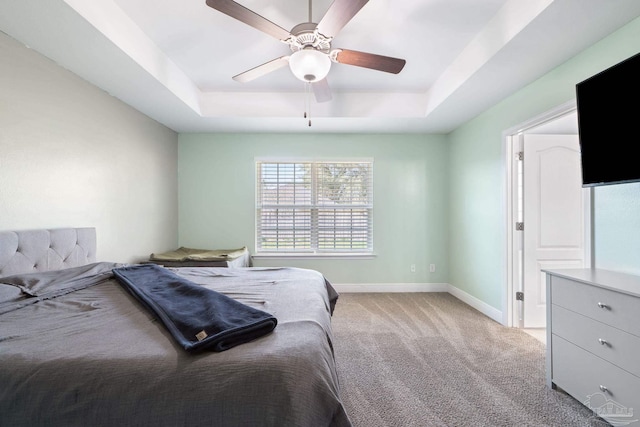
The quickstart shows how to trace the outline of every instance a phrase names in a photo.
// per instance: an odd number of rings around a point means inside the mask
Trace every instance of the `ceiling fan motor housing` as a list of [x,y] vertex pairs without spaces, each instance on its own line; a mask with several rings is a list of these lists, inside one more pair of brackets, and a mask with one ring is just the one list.
[[326,37],[315,30],[318,24],[309,22],[310,23],[302,23],[295,26],[291,31],[291,37],[283,41],[288,44],[293,52],[301,50],[308,47],[328,53],[331,46],[332,37]]

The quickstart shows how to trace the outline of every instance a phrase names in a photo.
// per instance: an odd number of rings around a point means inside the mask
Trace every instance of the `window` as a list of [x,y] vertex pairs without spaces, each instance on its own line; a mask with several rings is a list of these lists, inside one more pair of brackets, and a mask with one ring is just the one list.
[[303,253],[326,254],[346,253],[371,254],[373,249],[372,228],[373,198],[372,180],[373,176],[373,161],[257,161],[256,249],[262,253]]

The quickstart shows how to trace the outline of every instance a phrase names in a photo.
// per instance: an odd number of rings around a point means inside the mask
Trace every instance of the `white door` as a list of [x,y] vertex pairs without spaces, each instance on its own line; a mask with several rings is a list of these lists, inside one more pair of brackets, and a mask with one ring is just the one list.
[[537,328],[546,326],[546,309],[545,276],[541,269],[582,268],[585,264],[585,197],[588,197],[588,190],[582,189],[578,135],[550,135],[524,134],[523,185],[524,189],[523,210],[524,229],[523,234],[523,283],[524,297],[523,310],[524,328]]

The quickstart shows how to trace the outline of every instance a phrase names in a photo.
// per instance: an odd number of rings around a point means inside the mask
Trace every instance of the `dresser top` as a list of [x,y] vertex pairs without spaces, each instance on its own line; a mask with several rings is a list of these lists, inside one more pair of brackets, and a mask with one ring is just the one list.
[[561,277],[591,285],[635,296],[640,298],[640,276],[633,275],[609,270],[583,268],[585,269],[546,269],[542,271],[551,275]]

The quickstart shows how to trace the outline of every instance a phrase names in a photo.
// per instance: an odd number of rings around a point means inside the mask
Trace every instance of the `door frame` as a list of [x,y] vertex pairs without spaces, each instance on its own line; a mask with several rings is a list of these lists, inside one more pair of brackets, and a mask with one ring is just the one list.
[[[518,253],[519,235],[515,230],[515,223],[517,219],[516,203],[517,199],[517,170],[515,156],[521,135],[534,128],[561,118],[576,111],[576,100],[574,99],[506,130],[503,133],[503,152],[505,169],[504,206],[505,210],[506,244],[506,259],[505,284],[502,294],[503,301],[502,306],[502,323],[506,326],[523,328],[516,302],[515,295],[521,285],[521,269]],[[584,236],[585,240],[585,267],[589,268],[593,263],[592,236],[592,194],[593,188],[584,188],[585,198],[584,208],[585,222]]]

